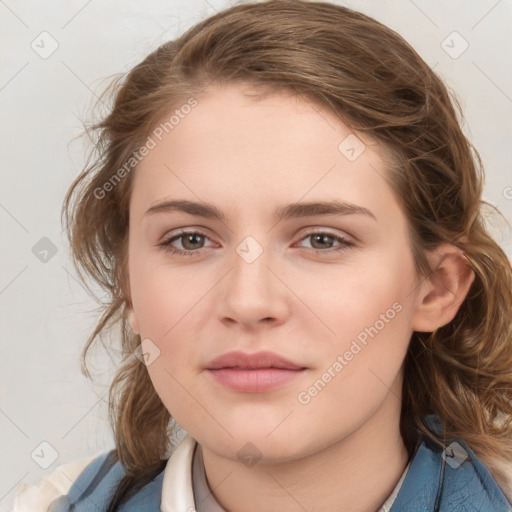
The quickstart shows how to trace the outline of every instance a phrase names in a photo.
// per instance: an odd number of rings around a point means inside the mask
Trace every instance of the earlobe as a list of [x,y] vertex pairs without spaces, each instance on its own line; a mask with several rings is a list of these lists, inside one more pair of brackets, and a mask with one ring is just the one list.
[[129,307],[128,314],[128,318],[129,324],[131,328],[135,333],[136,334],[140,334],[140,331],[138,321],[132,307]]
[[431,332],[440,327],[449,323],[455,316],[467,294],[475,277],[474,273],[467,259],[461,250],[449,244],[442,244],[429,257],[433,269],[431,274],[425,277],[421,285],[418,301],[413,319],[413,330],[421,332]]

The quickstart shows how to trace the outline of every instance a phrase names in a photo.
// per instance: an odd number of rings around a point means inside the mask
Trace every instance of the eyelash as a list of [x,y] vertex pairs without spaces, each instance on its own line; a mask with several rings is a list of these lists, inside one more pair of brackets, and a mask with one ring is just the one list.
[[[190,251],[191,250],[185,250],[177,249],[171,246],[171,243],[186,236],[194,235],[198,235],[205,238],[209,238],[207,235],[199,231],[192,230],[190,231],[183,231],[178,235],[165,239],[161,243],[157,244],[165,250],[165,251],[179,256],[188,257],[197,255],[203,248]],[[319,255],[326,256],[341,252],[354,245],[353,243],[346,238],[323,231],[315,231],[309,233],[299,240],[301,241],[315,235],[326,235],[331,238],[340,243],[340,245],[336,248],[330,248],[325,250],[310,248],[308,252],[312,251]]]

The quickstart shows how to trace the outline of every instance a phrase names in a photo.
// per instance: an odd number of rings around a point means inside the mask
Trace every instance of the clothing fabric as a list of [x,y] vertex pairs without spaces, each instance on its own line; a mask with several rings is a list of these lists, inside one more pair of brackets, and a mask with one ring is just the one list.
[[96,455],[58,466],[52,473],[41,478],[38,483],[30,486],[24,483],[19,484],[16,489],[13,508],[13,512],[47,512],[50,503],[59,497],[67,494],[72,484],[78,477],[95,459],[105,454],[96,453]]
[[[389,512],[512,512],[512,506],[487,468],[461,439],[442,450],[433,444],[425,437],[418,444],[400,486]],[[14,512],[75,512],[106,511],[112,494],[124,473],[121,464],[116,460],[113,451],[101,455],[90,462],[66,492],[55,498],[56,490],[40,493],[40,500],[37,504],[33,493],[30,506],[25,499],[29,494],[27,489],[16,497]],[[204,497],[206,480],[195,489],[193,463],[197,442],[188,434],[169,459],[164,470],[120,508],[120,512],[197,512],[196,503],[199,493]],[[426,419],[427,424],[438,430],[442,429],[442,423],[436,415],[429,415]],[[200,472],[195,475],[200,479]]]

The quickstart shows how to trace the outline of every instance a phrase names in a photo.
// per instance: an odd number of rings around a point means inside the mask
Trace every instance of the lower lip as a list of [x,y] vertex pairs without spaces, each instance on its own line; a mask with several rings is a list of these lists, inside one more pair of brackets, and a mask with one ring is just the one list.
[[208,371],[217,382],[234,391],[249,393],[257,393],[271,390],[283,385],[291,381],[303,373],[306,369],[294,370],[275,368],[266,368],[250,370],[246,369],[228,368],[223,368],[219,369],[209,369]]

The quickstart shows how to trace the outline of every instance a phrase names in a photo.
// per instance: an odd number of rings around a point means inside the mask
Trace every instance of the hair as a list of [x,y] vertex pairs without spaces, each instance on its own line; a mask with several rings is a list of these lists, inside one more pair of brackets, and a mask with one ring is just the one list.
[[[146,367],[133,354],[142,340],[128,326],[127,308],[131,305],[126,264],[131,186],[135,170],[119,174],[164,116],[212,85],[246,82],[272,92],[288,90],[333,113],[352,129],[380,145],[391,157],[387,177],[408,220],[412,252],[419,275],[427,278],[433,271],[427,260],[428,252],[445,242],[460,248],[476,277],[454,320],[431,333],[413,332],[405,359],[400,432],[410,454],[422,435],[443,447],[448,439],[463,439],[486,465],[511,500],[512,488],[506,469],[512,458],[512,269],[506,254],[487,232],[482,198],[483,172],[480,157],[462,131],[460,106],[441,80],[408,43],[394,31],[363,14],[335,4],[311,1],[272,0],[235,5],[200,22],[176,39],[161,45],[130,71],[116,80],[109,91],[114,102],[106,116],[88,128],[95,145],[85,167],[69,188],[62,208],[75,267],[85,284],[89,276],[108,293],[101,316],[82,353],[83,372],[89,375],[85,359],[92,342],[113,325],[119,325],[123,358],[110,387],[109,411],[116,444],[116,455],[126,471],[111,501],[109,511],[113,512],[163,469],[171,433],[177,428],[151,383]],[[424,416],[436,413],[444,423],[444,437],[429,429]]]

